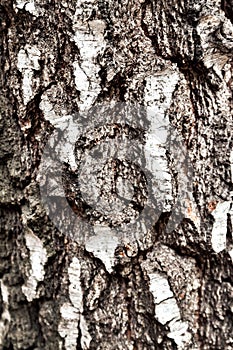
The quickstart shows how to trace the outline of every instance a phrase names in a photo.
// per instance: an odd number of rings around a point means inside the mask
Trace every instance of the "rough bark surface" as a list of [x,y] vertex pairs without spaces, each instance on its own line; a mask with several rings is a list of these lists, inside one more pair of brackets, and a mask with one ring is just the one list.
[[[132,0],[63,0],[59,1],[45,0],[1,0],[0,13],[1,83],[0,114],[0,201],[1,244],[0,255],[0,349],[74,350],[151,349],[233,349],[233,274],[232,197],[233,193],[232,108],[232,52],[233,46],[232,1]],[[45,146],[50,135],[68,118],[82,123],[79,118],[96,105],[107,105],[118,102],[126,104],[138,104],[147,110],[152,109],[181,135],[192,165],[193,173],[190,194],[181,200],[183,220],[169,234],[165,229],[173,208],[164,210],[149,231],[142,231],[139,238],[133,234],[119,241],[113,237],[109,226],[98,228],[105,219],[88,210],[76,197],[77,185],[67,189],[66,198],[75,213],[95,222],[92,239],[82,242],[77,238],[86,234],[80,229],[75,237],[71,235],[65,212],[55,212],[65,231],[59,230],[46,212],[41,199],[38,171]],[[171,200],[175,201],[178,193],[174,188],[183,186],[182,181],[176,178],[172,166],[180,160],[171,160],[161,145],[156,145],[152,140],[151,147],[155,149],[162,174],[170,173],[163,184],[168,190]],[[101,175],[104,189],[108,186],[106,178],[114,179],[114,171],[123,174],[122,181],[132,176],[139,178],[140,170],[117,163],[113,172],[109,164]],[[90,147],[92,136],[97,142],[112,132],[107,124],[104,135],[101,130],[92,131],[76,145],[78,149]],[[140,209],[144,196],[143,181],[141,177],[138,186],[136,211]],[[72,183],[76,175],[71,166],[66,164],[65,181]],[[55,188],[54,197],[62,200]],[[106,190],[107,195],[111,200],[111,191]],[[122,129],[119,133],[131,133]]]

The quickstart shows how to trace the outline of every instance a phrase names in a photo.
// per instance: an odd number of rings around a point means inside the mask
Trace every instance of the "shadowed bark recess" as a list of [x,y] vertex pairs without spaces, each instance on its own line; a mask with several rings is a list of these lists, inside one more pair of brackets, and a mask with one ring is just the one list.
[[232,91],[232,52],[233,46],[232,1],[132,0],[41,0],[2,0],[0,7],[0,81],[1,87],[0,112],[0,350],[55,350],[104,350],[136,350],[178,349],[201,350],[232,349],[233,242],[232,227],[233,210]]

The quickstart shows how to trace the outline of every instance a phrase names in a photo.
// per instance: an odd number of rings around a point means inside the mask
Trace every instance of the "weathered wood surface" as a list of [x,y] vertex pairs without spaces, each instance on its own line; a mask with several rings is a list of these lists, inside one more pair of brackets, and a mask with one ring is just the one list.
[[[233,175],[232,126],[232,50],[233,46],[232,1],[215,1],[109,0],[13,1],[1,0],[0,14],[1,26],[1,68],[0,125],[1,129],[0,166],[1,231],[0,268],[1,287],[0,300],[0,349],[59,349],[63,350],[84,349],[139,349],[233,349],[233,289],[232,187]],[[94,138],[97,151],[109,153],[100,142],[111,134],[120,135],[117,146],[131,133],[145,149],[138,165],[152,164],[150,170],[159,178],[154,196],[158,202],[166,197],[166,204],[148,230],[141,225],[119,237],[114,227],[138,213],[144,206],[144,198],[148,193],[140,168],[133,165],[109,162],[100,174],[95,190],[94,170],[98,168],[98,162],[84,166],[80,184],[74,182],[79,152],[88,155]],[[48,140],[54,140],[56,128],[64,132],[65,148],[70,156],[63,171],[66,196],[74,214],[92,223],[87,228],[71,226],[62,203],[66,200],[57,183],[53,184],[53,175],[59,170],[50,158],[43,158]],[[133,130],[127,131],[122,126],[124,115],[113,128],[108,118],[113,116],[117,102],[124,106],[139,105],[144,113],[142,119],[136,113],[131,115]],[[160,139],[157,120],[182,138],[184,153],[176,149],[172,157]],[[54,218],[46,212],[40,192],[44,179],[49,183],[49,198],[56,198],[53,203]],[[104,204],[114,199],[117,180],[118,195],[111,218],[111,226],[102,212]],[[134,190],[136,207],[121,217],[119,198],[123,198],[128,203]],[[68,152],[76,140],[71,141],[71,132],[80,137],[76,146],[77,154]],[[101,212],[99,216],[82,203],[80,195]],[[175,225],[172,231],[167,230],[168,219],[174,214]],[[186,161],[188,157],[192,170],[191,180],[187,175]],[[91,108],[100,105],[104,112],[94,115]],[[151,124],[144,135],[142,126],[145,121]],[[44,172],[40,173],[41,159],[46,159]],[[80,132],[75,125],[87,126],[87,131]],[[99,188],[104,189],[103,199],[97,196]],[[107,128],[96,130],[100,122]],[[109,106],[113,106],[110,114],[106,113]],[[84,116],[89,114],[92,124]]]

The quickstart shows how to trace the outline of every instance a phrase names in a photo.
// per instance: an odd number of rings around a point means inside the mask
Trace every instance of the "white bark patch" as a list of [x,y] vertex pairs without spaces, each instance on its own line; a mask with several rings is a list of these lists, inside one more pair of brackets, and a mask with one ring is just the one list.
[[155,311],[156,319],[163,325],[175,319],[179,320],[180,318],[180,314],[179,309],[176,302],[175,298],[170,298],[172,299],[165,300],[158,305],[155,305]]
[[[171,211],[174,201],[172,183],[172,175],[168,166],[166,155],[166,151],[167,151],[165,143],[168,136],[169,120],[165,113],[170,107],[172,96],[180,77],[175,65],[172,71],[168,69],[162,73],[151,76],[146,79],[146,83],[144,101],[147,108],[147,116],[151,123],[149,132],[147,136],[145,148],[147,165],[155,180],[153,187],[155,191],[158,186],[162,194],[161,198],[156,195],[158,199],[164,202],[164,211]],[[186,198],[182,198],[182,217],[180,214],[180,219],[187,217],[191,219],[195,224],[198,230],[200,230],[200,219],[195,201],[187,187],[186,194],[185,192]],[[184,185],[182,189],[183,193],[189,182],[185,180],[186,176],[185,169],[179,168],[177,153],[172,155],[176,160],[180,178]],[[184,146],[181,151],[184,155],[188,157],[188,153]],[[173,134],[179,136],[179,140],[183,140],[175,129]]]
[[[74,66],[75,82],[77,90],[80,91],[80,98],[81,102],[79,107],[81,111],[88,110],[94,102],[101,90],[100,84],[101,80],[98,73],[100,69],[99,65],[97,63],[97,55],[103,50],[105,46],[104,36],[105,22],[101,20],[94,20],[86,22],[93,8],[93,0],[88,1],[78,0],[76,6],[76,12],[74,16],[73,27],[75,34],[73,38],[79,49],[81,58],[81,62],[74,62],[73,65]],[[85,2],[85,6],[81,6],[84,4]]]
[[173,70],[167,70],[158,74],[150,76],[146,79],[146,84],[144,100],[147,107],[153,107],[154,115],[159,115],[164,117],[166,111],[169,107],[171,103],[172,94],[175,89],[177,83],[179,79],[179,74],[177,69],[174,64]]
[[186,344],[190,342],[191,338],[191,334],[187,331],[188,329],[188,323],[182,321],[179,309],[175,298],[171,290],[167,279],[160,273],[157,272],[153,273],[149,273],[148,276],[150,280],[150,290],[154,298],[155,306],[155,317],[160,323],[164,325],[168,322],[169,330],[168,337],[172,338],[176,343],[179,349],[184,349]]
[[61,306],[60,310],[61,318],[62,318],[58,328],[58,331],[61,337],[65,339],[65,348],[68,350],[76,350],[77,346],[77,339],[79,335],[78,323],[80,318],[79,311],[78,309],[74,307],[71,303],[67,302]]
[[[154,175],[154,179],[160,179],[160,188],[165,195],[165,200],[169,203],[173,200],[172,191],[171,175],[169,171],[165,155],[166,149],[163,144],[166,140],[167,135],[166,131],[166,127],[169,123],[168,119],[165,116],[165,112],[170,106],[172,94],[178,81],[179,77],[178,73],[175,71],[166,70],[164,74],[149,76],[146,80],[146,84],[144,100],[147,107],[147,116],[151,123],[151,130],[147,137],[145,148],[147,163],[150,170]],[[170,211],[172,207],[168,204],[164,209]],[[152,188],[157,188],[156,183]]]
[[171,290],[170,289],[167,278],[166,278],[161,274],[157,272],[155,273],[148,274],[148,276],[150,280],[150,290],[153,295],[155,304],[158,304],[164,300],[173,297],[173,294]]
[[226,244],[227,224],[227,215],[230,211],[231,206],[231,202],[229,201],[224,201],[226,202],[218,203],[216,207],[212,212],[213,217],[214,216],[215,221],[213,225],[212,233],[212,237],[211,240],[213,249],[217,254],[225,249],[226,249]]
[[23,93],[23,97],[24,105],[26,105],[30,101],[33,96],[35,92],[35,90],[39,84],[39,78],[36,78],[32,75],[34,75],[34,71],[39,70],[40,70],[39,60],[41,54],[37,47],[35,46],[26,45],[22,50],[21,48],[18,54],[18,62],[17,66],[19,70],[23,75],[22,89]]
[[[233,183],[233,149],[230,154],[230,158],[231,170],[231,180]],[[231,218],[231,222],[233,225],[233,203],[231,203],[230,208],[229,215],[230,213]],[[233,263],[233,249],[232,249],[228,252],[232,260]],[[231,193],[231,198],[233,198],[233,193]],[[232,239],[233,237],[233,231],[232,233]]]
[[104,264],[108,272],[111,272],[114,265],[114,253],[116,248],[119,243],[119,241],[117,237],[113,235],[113,234],[112,230],[108,227],[99,226],[95,226],[94,230],[96,234],[97,235],[92,237],[87,241],[86,246],[86,250],[93,253],[95,257],[99,258]]
[[90,346],[91,341],[92,339],[90,333],[89,333],[86,321],[83,315],[81,313],[80,318],[80,328],[82,336],[81,337],[81,346],[83,350],[88,350]]
[[81,345],[83,350],[88,350],[91,341],[91,337],[88,331],[88,328],[84,316],[82,315],[83,307],[83,296],[80,278],[81,270],[81,266],[79,260],[75,257],[74,257],[68,269],[69,280],[70,282],[69,288],[69,292],[70,302],[66,302],[60,307],[61,320],[59,324],[58,330],[61,336],[61,337],[65,339],[65,348],[68,350],[76,350],[77,346],[77,339],[79,335],[79,327],[81,331]]
[[[196,267],[195,260],[180,257],[170,248],[157,244],[154,248],[154,252],[148,253],[147,258],[141,265],[149,279],[149,289],[153,296],[155,307],[155,318],[162,324],[166,324],[169,330],[167,335],[175,341],[179,350],[181,350],[189,348],[191,339],[195,343],[194,335],[198,332],[197,326],[197,322],[195,314],[199,307],[199,302],[198,289],[200,286],[200,281],[198,271]],[[178,305],[177,300],[181,301],[181,310]],[[181,311],[183,316],[181,318]]]
[[187,322],[183,322],[180,320],[173,319],[175,320],[171,321],[169,325],[170,331],[167,335],[169,338],[174,339],[175,343],[176,342],[178,350],[186,349],[186,344],[188,344],[191,340],[192,337],[190,332],[188,330],[188,324]]
[[232,260],[233,263],[233,249],[232,249],[228,252]]
[[77,258],[73,258],[72,262],[69,267],[68,270],[69,278],[70,282],[69,289],[69,293],[70,299],[74,307],[78,309],[81,313],[82,311],[82,291],[81,284],[80,280],[81,268],[79,261]]
[[233,149],[230,154],[230,158],[231,170],[231,179],[233,183]]
[[41,101],[39,105],[40,109],[43,111],[45,119],[49,121],[54,125],[54,119],[56,123],[56,120],[60,118],[60,115],[56,115],[53,105],[51,104],[47,94],[46,95],[46,91],[42,96]]
[[2,294],[3,304],[3,310],[0,321],[0,346],[2,346],[6,335],[8,332],[8,330],[10,325],[11,317],[8,308],[8,302],[9,296],[8,289],[4,284],[2,280],[0,280],[1,296]]
[[37,16],[39,15],[39,13],[37,9],[36,10],[35,2],[32,0],[28,1],[22,0],[17,0],[16,3],[16,5],[14,6],[16,10],[19,9],[23,9],[23,8],[27,11],[31,13],[32,15]]
[[47,260],[47,254],[46,250],[43,246],[42,241],[35,235],[34,235],[32,231],[28,231],[25,235],[26,245],[30,252],[30,259],[31,267],[30,274],[25,285],[22,286],[22,290],[26,297],[29,302],[37,297],[37,285],[39,281],[43,281],[44,276],[45,272],[44,270],[44,266]]

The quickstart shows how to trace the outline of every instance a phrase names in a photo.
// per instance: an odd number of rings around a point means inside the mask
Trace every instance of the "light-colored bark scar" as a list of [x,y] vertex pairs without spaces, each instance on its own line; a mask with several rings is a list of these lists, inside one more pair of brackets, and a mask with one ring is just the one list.
[[150,291],[154,297],[155,309],[155,317],[162,325],[168,324],[169,328],[169,333],[166,335],[170,338],[174,339],[179,349],[185,349],[185,344],[189,343],[191,339],[191,335],[188,329],[189,326],[187,322],[182,321],[180,312],[176,301],[168,283],[167,279],[162,273],[155,272],[148,274],[150,281]]
[[36,7],[34,0],[24,1],[26,0],[16,0],[16,4],[14,6],[15,10],[26,8],[24,9],[30,13],[35,16],[39,16],[40,13]]
[[[180,73],[174,64],[172,68],[148,77],[146,80],[146,85],[145,89],[144,102],[147,107],[147,116],[151,123],[150,130],[147,135],[145,149],[148,167],[152,173],[155,180],[154,189],[159,185],[159,189],[162,195],[161,201],[164,201],[164,211],[171,211],[176,197],[182,202],[182,207],[178,205],[178,210],[175,215],[182,220],[185,217],[191,219],[200,232],[200,219],[195,201],[191,192],[188,186],[190,186],[189,180],[186,175],[186,169],[182,167],[182,156],[179,166],[179,158],[183,152],[183,157],[187,157],[187,163],[191,171],[191,164],[188,160],[188,154],[181,136],[174,128],[174,137],[178,136],[182,149],[177,150],[175,154],[172,155],[176,162],[181,190],[180,193],[175,194],[172,185],[172,175],[168,165],[166,154],[167,149],[166,142],[168,133],[168,129],[172,130],[167,113],[171,104],[172,99],[172,95],[179,81]],[[178,211],[180,211],[180,215],[177,215]]]
[[25,47],[21,49],[20,50],[18,54],[18,62],[17,66],[20,72],[22,73],[23,77],[22,83],[23,99],[24,105],[28,105],[27,104],[35,94],[36,91],[40,84],[39,76],[38,78],[34,78],[34,71],[36,71],[40,70],[39,60],[41,54],[39,50],[36,46],[25,45]]
[[[233,225],[233,204],[232,200],[233,196],[233,193],[230,194],[231,200],[217,203],[216,205],[211,212],[215,220],[213,225],[211,241],[213,249],[217,254],[227,248],[227,224],[228,214],[230,217],[231,222]],[[233,183],[233,152],[232,150],[230,155],[231,173],[231,180]],[[233,249],[232,249],[227,252],[230,254],[233,262]],[[232,238],[233,240],[233,235]]]
[[[218,253],[226,249],[226,244],[227,224],[227,214],[230,213],[231,205],[232,205],[231,201],[224,201],[226,202],[218,203],[216,207],[212,212],[212,214],[215,220],[213,226],[212,232],[212,236],[211,240],[214,251]],[[232,214],[231,216],[231,220],[233,218]]]
[[[167,162],[165,154],[166,152],[166,148],[164,144],[166,140],[166,128],[170,121],[166,118],[165,114],[171,103],[172,94],[179,79],[178,71],[175,68],[173,72],[169,70],[146,78],[146,85],[144,98],[144,102],[147,107],[147,116],[151,123],[150,131],[147,136],[145,150],[148,167],[154,175],[154,179],[162,179],[159,183],[160,190],[165,194],[167,206],[163,210],[171,210],[171,205],[168,204],[173,201],[171,175]],[[154,188],[157,187],[155,183]]]
[[[175,341],[179,350],[189,348],[190,344],[194,340],[192,334],[196,332],[194,325],[195,323],[194,315],[190,315],[190,313],[195,313],[198,307],[198,289],[200,285],[199,276],[194,274],[195,268],[195,262],[191,259],[183,262],[181,258],[176,255],[171,249],[161,245],[157,245],[155,249],[156,253],[148,254],[148,259],[141,264],[149,279],[149,289],[153,296],[155,308],[155,317],[157,321],[164,325],[168,325],[168,331],[167,336]],[[182,312],[182,314],[177,302],[178,294],[180,300],[185,299],[191,308],[191,310],[186,310]],[[178,286],[180,290],[175,293],[171,290],[172,283],[177,284],[175,279],[179,278]],[[186,274],[190,272],[190,276]],[[191,328],[193,332],[190,332]]]
[[0,347],[3,346],[3,342],[7,333],[9,329],[11,318],[8,307],[9,299],[9,294],[7,286],[5,285],[4,284],[2,280],[0,280],[0,287],[3,303],[3,310],[0,321]]
[[[70,283],[69,288],[69,295],[70,301],[63,303],[60,309],[61,318],[58,329],[60,336],[64,338],[65,348],[68,350],[76,350],[77,346],[77,340],[81,330],[81,346],[82,350],[86,350],[90,348],[89,347],[91,339],[84,316],[82,315],[83,309],[83,296],[80,278],[81,272],[81,266],[79,260],[75,257],[74,257],[68,269],[68,274]],[[60,349],[62,349],[62,344],[60,344]]]
[[119,243],[119,241],[117,237],[113,235],[113,234],[110,228],[101,226],[100,227],[96,226],[95,225],[94,230],[96,234],[97,235],[92,237],[87,241],[86,246],[86,250],[93,253],[95,257],[99,258],[104,264],[108,272],[112,272],[112,269],[114,265],[114,253],[116,248]]
[[[74,71],[76,88],[80,93],[80,102],[79,107],[81,111],[88,110],[94,102],[101,90],[100,84],[101,80],[99,74],[98,75],[100,68],[97,62],[97,57],[100,52],[104,50],[105,44],[104,36],[105,22],[99,19],[93,20],[87,20],[93,9],[94,1],[92,0],[86,1],[78,0],[76,6],[76,11],[73,20],[73,27],[75,34],[73,38],[80,52],[81,60],[73,62]],[[81,6],[85,3],[85,7]]]
[[42,241],[30,230],[28,230],[25,235],[26,245],[29,250],[30,254],[30,260],[31,266],[30,273],[26,282],[22,287],[22,290],[28,301],[31,301],[37,297],[38,297],[37,288],[38,282],[43,281],[45,273],[44,266],[47,261],[47,254],[46,250],[43,246]]

